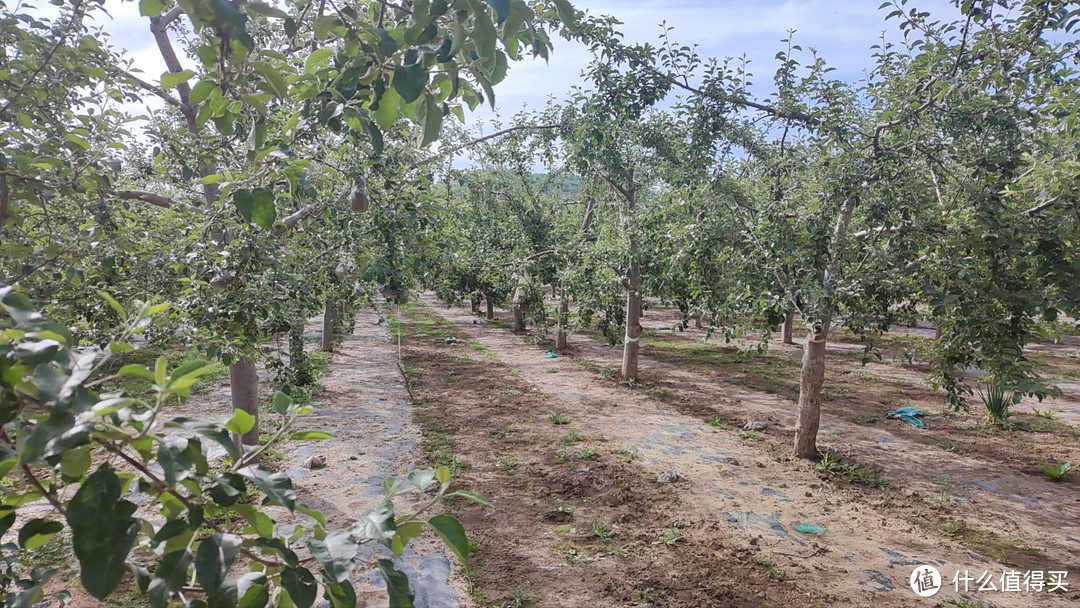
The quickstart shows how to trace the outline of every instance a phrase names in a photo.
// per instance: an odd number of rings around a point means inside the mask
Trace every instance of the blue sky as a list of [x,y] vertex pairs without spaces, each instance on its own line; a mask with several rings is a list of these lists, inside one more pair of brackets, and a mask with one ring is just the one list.
[[[884,21],[888,10],[878,10],[881,0],[678,0],[666,2],[657,0],[579,0],[575,6],[592,14],[612,14],[625,24],[620,27],[626,42],[657,42],[661,20],[675,27],[672,38],[682,44],[698,44],[700,54],[706,57],[749,56],[756,83],[767,83],[776,68],[774,57],[789,29],[797,30],[794,40],[805,49],[816,48],[829,64],[837,68],[837,77],[855,81],[871,63],[871,46],[879,42],[883,30],[892,41],[899,38],[895,23]],[[522,108],[542,108],[549,96],[564,99],[591,57],[583,47],[556,37],[554,52],[549,62],[527,60],[513,65],[506,80],[495,89],[499,113],[507,119]],[[138,68],[155,81],[165,69],[149,32],[147,19],[138,16],[138,2],[126,1],[107,4],[113,19],[103,24],[117,46],[127,50]],[[943,15],[956,13],[949,0],[911,0],[910,5]],[[490,110],[477,111],[469,121],[490,119],[493,115]]]

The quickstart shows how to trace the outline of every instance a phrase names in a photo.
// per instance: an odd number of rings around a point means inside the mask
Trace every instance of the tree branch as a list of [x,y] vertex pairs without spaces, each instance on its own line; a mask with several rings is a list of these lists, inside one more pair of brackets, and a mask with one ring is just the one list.
[[0,116],[6,113],[17,99],[21,97],[27,88],[40,74],[51,61],[53,57],[60,47],[64,45],[75,24],[76,20],[82,21],[82,4],[76,4],[77,9],[73,14],[64,31],[59,37],[35,70],[22,84],[17,91],[8,97],[7,101],[4,106],[0,109]]
[[[183,72],[183,68],[175,52],[167,31],[167,25],[182,13],[180,6],[176,6],[161,17],[150,19],[150,28],[160,53],[169,71],[173,73]],[[194,117],[190,103],[190,86],[185,82],[179,84],[177,88],[185,115],[189,117],[189,121],[193,121]]]
[[431,162],[436,159],[473,146],[486,141],[517,131],[526,130],[547,130],[561,128],[563,124],[553,124],[549,125],[524,125],[507,128],[446,150],[441,150],[436,154],[415,163],[408,168],[412,169]]
[[899,232],[904,226],[894,226],[890,227],[880,226],[878,227],[872,228],[856,232],[852,234],[852,239],[857,240],[862,240],[874,235],[887,234],[893,234]]
[[113,193],[118,198],[128,200],[140,200],[167,209],[174,209],[187,211],[203,215],[208,215],[208,210],[176,201],[160,194],[139,190],[121,190]]
[[1060,197],[1055,196],[1040,204],[1025,211],[1024,213],[1027,215],[1034,215],[1048,208],[1060,200]]
[[602,171],[597,170],[597,174],[607,182],[623,196],[628,202],[632,202],[633,196],[627,189],[620,184],[616,183],[612,178]]
[[145,81],[130,73],[124,70],[118,70],[121,75],[130,80],[141,88],[154,94],[168,103],[183,110],[185,104],[170,95],[162,88]]
[[0,174],[0,231],[5,227],[9,212],[9,188],[6,174]]
[[281,222],[274,226],[274,233],[279,236],[284,234],[289,230],[293,229],[304,219],[310,215],[316,208],[314,204],[306,205],[296,212],[284,218]]

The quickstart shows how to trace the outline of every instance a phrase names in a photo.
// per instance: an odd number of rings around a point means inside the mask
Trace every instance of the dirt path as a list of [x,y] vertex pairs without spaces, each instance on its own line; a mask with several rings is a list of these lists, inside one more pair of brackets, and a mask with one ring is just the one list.
[[[446,308],[428,296],[423,302],[489,351],[523,380],[534,386],[590,436],[598,436],[641,455],[643,465],[657,473],[673,470],[682,479],[674,486],[702,524],[721,527],[733,542],[757,547],[774,562],[780,575],[800,590],[849,600],[848,606],[911,606],[915,599],[907,584],[914,564],[936,564],[947,576],[957,569],[1004,569],[958,544],[925,531],[897,514],[893,493],[851,488],[845,482],[822,481],[807,463],[780,460],[757,437],[721,431],[702,423],[702,409],[691,399],[709,397],[723,420],[768,420],[772,426],[765,436],[789,436],[794,421],[792,404],[778,396],[741,389],[676,365],[654,361],[645,353],[641,372],[663,396],[605,381],[588,368],[617,369],[619,352],[583,337],[571,337],[572,349],[584,366],[568,358],[547,359],[542,349],[488,322],[478,322],[466,311]],[[866,429],[851,429],[836,420],[823,429],[844,443]],[[1031,606],[1034,598],[1015,594],[996,594],[991,599],[999,606]],[[824,527],[825,534],[807,536],[794,530],[802,522]],[[1065,597],[1039,596],[1039,606],[1071,605]],[[1059,536],[1077,536],[1061,527],[1076,525],[1076,516],[1058,521]],[[903,454],[888,441],[879,441],[877,449]],[[949,583],[938,599],[956,596]],[[1062,505],[1062,516],[1072,513],[1072,505]],[[941,461],[940,449],[930,461]],[[959,463],[960,470],[977,463]],[[1044,564],[1057,556],[1044,555]],[[1068,556],[1065,543],[1058,548]],[[903,448],[918,448],[915,441]]]
[[[860,358],[850,353],[863,347],[842,341],[831,345],[827,363],[831,380],[826,387],[835,390],[840,382],[869,378],[880,388],[875,391],[861,389],[851,397],[834,399],[823,407],[821,442],[835,446],[859,460],[882,467],[887,478],[910,495],[914,507],[940,496],[947,482],[952,515],[1024,545],[1039,549],[1040,554],[1024,557],[1018,546],[1009,550],[1015,562],[1029,567],[1066,566],[1075,571],[1080,563],[1080,488],[1076,478],[1064,483],[1052,482],[1032,464],[1041,460],[1075,461],[1080,453],[1080,444],[1075,433],[1035,434],[1016,431],[1005,438],[981,436],[981,412],[953,415],[950,420],[933,421],[927,430],[916,429],[898,421],[885,420],[885,413],[902,405],[914,405],[932,411],[940,411],[940,396],[918,388],[922,383],[922,375],[911,367],[884,363],[861,364]],[[726,385],[724,391],[748,408],[747,416],[768,417],[777,422],[776,429],[789,436],[794,432],[796,413],[792,400]],[[1060,428],[1073,424],[1071,412],[1074,396],[1068,393],[1063,399],[1042,405],[1047,408],[1060,403]],[[802,349],[775,340],[769,344],[769,353],[798,361]],[[705,336],[701,330],[672,335],[673,340],[696,341]],[[855,422],[859,415],[876,415],[877,421],[868,425]],[[952,452],[942,450],[947,441],[956,446]],[[909,398],[921,399],[920,403],[904,403]]]
[[[331,528],[347,527],[366,509],[377,506],[383,491],[383,481],[390,476],[403,477],[413,470],[428,468],[417,464],[420,433],[397,361],[398,353],[386,323],[372,310],[358,312],[353,333],[343,339],[313,399],[315,413],[300,420],[297,428],[332,431],[338,439],[313,442],[287,442],[280,447],[284,458],[275,468],[286,470],[293,480],[299,503],[321,510]],[[440,542],[429,537],[412,543],[400,558],[378,545],[363,548],[360,557],[368,561],[377,558],[393,558],[397,568],[408,575],[417,608],[449,608],[469,605],[467,583],[460,577]],[[388,605],[384,584],[377,572],[358,569],[354,574],[359,605],[375,608]],[[309,471],[302,464],[313,455],[325,456],[326,467]],[[318,344],[322,334],[313,331],[305,340]],[[398,503],[398,514],[406,513],[409,503]]]

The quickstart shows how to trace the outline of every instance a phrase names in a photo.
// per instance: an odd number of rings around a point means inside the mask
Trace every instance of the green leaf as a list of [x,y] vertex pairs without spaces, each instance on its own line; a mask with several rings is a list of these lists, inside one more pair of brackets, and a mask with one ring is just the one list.
[[170,374],[169,379],[170,384],[180,379],[193,374],[200,375],[208,371],[210,364],[203,360],[194,360],[186,363],[177,368]]
[[157,385],[162,386],[166,384],[167,377],[166,375],[168,362],[166,356],[160,356],[155,360],[154,381]]
[[287,415],[292,402],[291,397],[281,391],[276,391],[272,400],[272,408],[278,413],[283,416]]
[[445,543],[462,561],[466,569],[468,569],[468,562],[469,544],[464,529],[458,520],[446,514],[441,514],[432,518],[428,522]]
[[443,116],[441,107],[430,93],[426,93],[424,103],[419,105],[418,112],[418,118],[422,127],[422,133],[420,146],[424,147],[437,140],[441,129]]
[[576,33],[578,27],[577,14],[571,3],[567,0],[554,0],[559,19],[563,22],[571,33]]
[[389,597],[389,608],[414,608],[414,595],[410,589],[407,576],[403,573],[395,569],[392,561],[385,559],[378,559],[377,563],[380,573],[386,583],[387,590]]
[[0,534],[6,533],[15,522],[17,515],[15,507],[5,505],[5,506],[0,507]]
[[73,480],[79,480],[89,469],[91,465],[91,457],[88,449],[84,448],[78,448],[64,452],[61,458],[61,473],[66,479]]
[[218,590],[226,576],[226,568],[224,552],[221,546],[221,534],[212,534],[200,543],[195,558],[196,579],[199,584],[208,594],[212,594]]
[[262,2],[248,2],[242,6],[249,12],[265,16],[271,18],[280,19],[284,19],[288,18],[288,14],[281,10]]
[[496,46],[497,32],[486,10],[479,10],[474,13],[474,25],[472,34],[475,41],[476,51],[482,61],[485,62],[494,57]]
[[396,532],[396,526],[392,504],[387,500],[379,507],[362,512],[357,522],[349,529],[359,540],[375,540],[388,548]]
[[486,0],[487,4],[491,5],[496,11],[498,25],[503,23],[510,15],[511,9],[510,0]]
[[476,503],[488,506],[492,505],[486,498],[479,494],[463,490],[459,490],[447,495],[450,496],[460,496]]
[[146,17],[156,18],[160,16],[164,9],[164,2],[161,0],[140,0],[139,7],[140,15]]
[[438,480],[435,472],[427,471],[422,472],[414,471],[407,476],[407,481],[416,488],[421,490],[425,489]]
[[119,341],[111,341],[108,345],[109,352],[115,354],[120,353],[129,352],[133,351],[133,347],[129,344],[125,342]]
[[321,41],[326,39],[332,29],[339,25],[339,21],[336,16],[324,15],[314,20],[312,27],[316,39]]
[[381,129],[385,130],[390,128],[397,118],[402,97],[394,89],[387,89],[379,99],[378,106],[373,112],[376,122]]
[[233,415],[225,425],[225,428],[234,434],[243,435],[250,431],[254,427],[256,420],[254,416],[240,409],[235,409]]
[[80,565],[80,578],[85,589],[95,598],[104,599],[118,586],[125,572],[125,561],[131,549],[139,529],[138,521],[132,517],[137,505],[121,498],[121,483],[114,471],[106,466],[99,469],[85,480],[68,505],[66,516],[68,524],[72,531],[73,548]]
[[128,364],[121,367],[117,374],[119,376],[137,376],[154,382],[155,377],[154,372],[142,365],[136,364]]
[[274,521],[267,515],[254,506],[247,504],[235,504],[231,508],[243,517],[260,537],[268,539],[273,538],[274,527]]
[[304,568],[286,568],[281,574],[281,584],[295,605],[301,608],[309,608],[315,601],[318,587],[317,582],[311,572]]
[[444,486],[450,484],[451,476],[449,468],[445,466],[441,466],[436,469],[435,474],[436,479]]
[[254,190],[252,194],[253,198],[252,221],[257,225],[267,230],[272,230],[276,220],[275,197],[271,190],[264,188],[259,188]]
[[32,550],[42,546],[56,534],[62,531],[65,527],[60,522],[42,519],[34,519],[25,523],[19,530],[18,539],[19,545],[25,550]]
[[204,101],[213,91],[217,87],[217,83],[211,80],[205,79],[201,79],[192,89],[189,98],[189,103],[194,106],[196,106]]
[[255,483],[267,496],[271,500],[293,511],[295,507],[296,495],[289,477],[285,472],[272,472],[261,465],[255,465],[242,468],[236,472]]
[[322,565],[330,579],[338,583],[342,583],[350,577],[353,567],[353,558],[357,555],[358,546],[347,531],[341,530],[331,531],[324,539],[310,538],[308,545],[311,553]]
[[190,476],[191,459],[188,453],[189,442],[187,438],[168,435],[160,443],[157,456],[158,464],[162,469],[166,484],[173,486]]
[[252,221],[254,201],[251,191],[246,189],[239,189],[233,192],[233,203],[241,217],[248,222]]
[[302,513],[312,518],[321,525],[325,525],[325,516],[320,511],[305,506],[301,504],[297,504],[296,509]]
[[231,454],[237,454],[237,447],[226,430],[219,425],[199,419],[195,419],[184,417],[178,417],[166,424],[166,426],[178,426],[198,433],[215,441],[226,449]]
[[337,436],[331,433],[320,431],[300,431],[292,434],[289,439],[298,441],[307,440],[318,440],[337,439]]
[[262,61],[253,61],[252,65],[258,73],[266,79],[275,95],[283,100],[288,97],[288,86],[282,74],[281,68]]
[[166,90],[174,88],[181,84],[186,82],[196,75],[192,70],[184,70],[180,72],[167,72],[162,74],[161,79],[161,87]]
[[423,526],[418,522],[411,522],[398,527],[397,531],[391,542],[391,549],[395,554],[399,556],[403,554],[405,548],[412,539],[417,538],[423,533]]
[[77,135],[70,133],[64,136],[64,140],[75,145],[83,151],[89,150],[90,146],[89,142],[83,138]]
[[324,47],[315,50],[309,55],[305,62],[305,72],[310,72],[321,67],[333,54],[332,50]]
[[[406,103],[410,103],[419,98],[426,88],[428,80],[428,72],[422,65],[414,63],[407,66],[399,65],[395,66],[392,86]],[[383,128],[387,127],[380,124]]]

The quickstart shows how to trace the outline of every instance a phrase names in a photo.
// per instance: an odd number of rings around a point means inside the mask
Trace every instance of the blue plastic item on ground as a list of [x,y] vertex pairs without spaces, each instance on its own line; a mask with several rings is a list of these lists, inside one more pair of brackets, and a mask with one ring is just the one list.
[[796,531],[806,534],[819,534],[824,532],[826,530],[824,528],[813,524],[807,523],[800,523],[795,526]]
[[914,427],[919,428],[926,428],[925,423],[920,419],[928,414],[913,407],[904,407],[887,414],[889,418],[902,420]]
[[559,358],[554,349],[552,349],[547,351],[546,355],[548,358],[555,359]]

